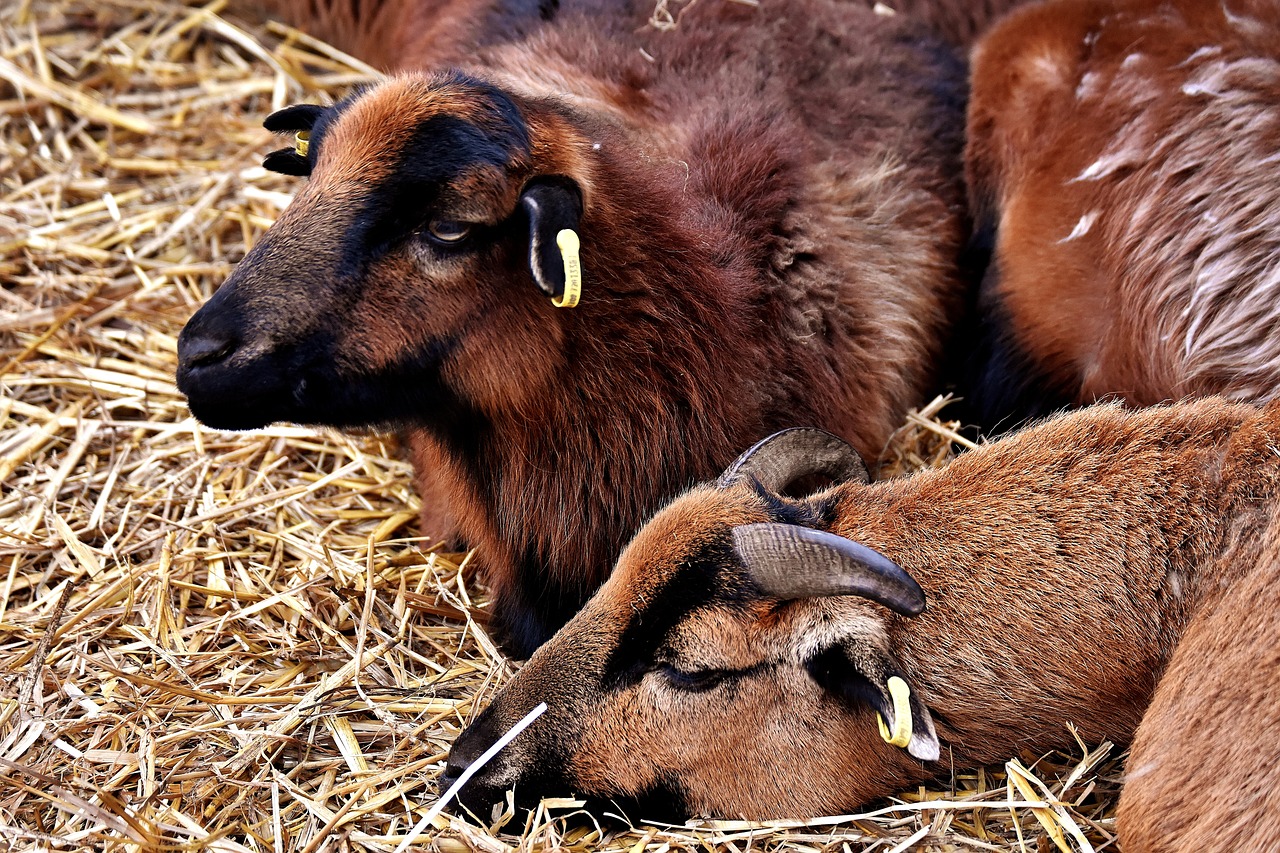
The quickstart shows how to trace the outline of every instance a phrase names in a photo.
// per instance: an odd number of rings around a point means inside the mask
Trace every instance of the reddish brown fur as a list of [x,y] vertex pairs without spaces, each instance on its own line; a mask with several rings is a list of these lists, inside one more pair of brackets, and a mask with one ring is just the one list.
[[[1280,600],[1276,597],[1280,575],[1280,513],[1276,514],[1261,541],[1261,556],[1253,560],[1260,543],[1252,540],[1239,542],[1240,555],[1229,555],[1226,577],[1232,579],[1217,599],[1197,613],[1173,657],[1133,741],[1117,822],[1124,853],[1270,853],[1280,849],[1280,658]],[[1242,577],[1235,567],[1253,565]]]
[[1273,262],[1280,252],[1280,85],[1280,20],[1274,0],[1052,0],[1013,12],[994,28],[974,49],[966,167],[977,218],[996,230],[995,252],[983,296],[995,344],[984,391],[996,399],[1011,382],[1054,386],[1068,402],[1087,403],[1113,393],[1139,405],[1202,394],[1223,394],[1242,400],[1272,400],[1280,387],[1280,273]]
[[[940,772],[1006,759],[1015,749],[1040,753],[1074,745],[1073,725],[1087,740],[1130,739],[1166,666],[1196,612],[1211,613],[1219,597],[1248,576],[1280,489],[1280,404],[1264,409],[1212,399],[1129,413],[1111,405],[1064,416],[958,458],[948,468],[869,486],[846,484],[783,510],[746,485],[698,488],[659,514],[626,549],[614,574],[578,616],[537,653],[456,744],[450,768],[464,765],[539,700],[551,706],[545,717],[479,775],[471,806],[513,782],[525,796],[575,794],[653,802],[660,789],[687,812],[726,817],[803,817],[843,812]],[[815,525],[878,549],[910,572],[929,596],[925,612],[908,620],[854,596],[779,601],[759,595],[723,544],[733,526],[779,520],[780,514],[806,513]],[[900,671],[932,715],[942,747],[942,764],[923,763],[879,740],[872,711],[822,688],[807,668],[833,645],[882,656]],[[745,674],[703,693],[683,690],[664,675],[664,663],[684,672],[737,669]],[[647,632],[654,643],[633,682],[607,675],[610,660]],[[715,563],[712,600],[701,603],[693,572]]]
[[[739,448],[784,425],[819,424],[845,437],[873,459],[907,410],[935,385],[941,351],[966,294],[957,261],[965,234],[959,164],[963,77],[948,48],[909,24],[827,0],[809,0],[763,10],[723,1],[690,6],[674,32],[601,31],[600,20],[566,14],[522,40],[489,48],[466,70],[474,80],[414,74],[393,77],[332,113],[308,184],[192,326],[202,328],[240,316],[237,341],[256,358],[331,335],[333,387],[359,389],[379,370],[418,353],[426,342],[441,342],[437,396],[403,417],[423,490],[426,524],[453,523],[486,566],[501,621],[515,624],[514,650],[525,653],[565,621],[609,571],[620,546],[663,501],[725,465]],[[530,148],[506,151],[506,165],[471,169],[442,187],[435,215],[492,227],[493,245],[463,263],[397,244],[355,275],[340,248],[363,223],[362,198],[386,180],[415,132],[437,113],[502,125],[480,80],[493,81],[513,105]],[[578,309],[558,311],[533,284],[516,204],[530,179],[566,177],[581,194],[585,295]],[[325,422],[325,410],[273,415]],[[307,388],[290,384],[277,397],[305,394]]]

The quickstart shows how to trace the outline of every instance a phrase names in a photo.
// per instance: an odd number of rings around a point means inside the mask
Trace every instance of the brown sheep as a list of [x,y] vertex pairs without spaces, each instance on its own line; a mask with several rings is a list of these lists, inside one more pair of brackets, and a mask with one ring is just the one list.
[[[393,425],[410,439],[429,533],[456,534],[478,550],[494,595],[493,613],[508,650],[526,656],[570,617],[609,573],[621,546],[664,501],[723,467],[743,445],[785,426],[810,423],[834,431],[874,458],[907,410],[934,388],[944,346],[967,292],[959,261],[966,233],[960,165],[964,72],[951,50],[907,21],[824,0],[762,8],[721,1],[690,6],[673,32],[604,30],[589,17],[564,15],[526,40],[488,49],[461,71],[394,76],[331,107],[294,106],[268,119],[270,129],[309,132],[309,141],[269,156],[267,165],[311,179],[180,336],[178,382],[197,418],[217,428],[245,429],[283,420],[340,426]],[[562,311],[567,278],[555,236],[564,229],[581,235],[582,304]]]
[[1273,0],[1052,0],[1010,13],[973,50],[967,167],[976,221],[995,232],[994,255],[980,294],[986,339],[976,379],[984,421],[1027,410],[1048,411],[1063,403],[1084,404],[1112,394],[1138,405],[1213,393],[1253,402],[1275,399],[1280,386],[1280,156],[1280,7]]
[[[802,500],[777,496],[799,475],[841,472],[831,437],[801,429],[765,441],[716,484],[696,488],[659,513],[626,548],[615,572],[579,614],[536,654],[456,741],[443,780],[449,782],[514,721],[544,700],[550,709],[462,788],[462,803],[483,813],[512,785],[523,802],[541,795],[575,795],[620,804],[636,818],[699,816],[770,818],[840,814],[940,773],[1006,759],[1013,749],[1041,752],[1073,746],[1070,723],[1089,741],[1130,739],[1187,625],[1248,574],[1280,489],[1280,403],[1265,409],[1213,399],[1128,413],[1115,405],[1093,407],[1033,427],[956,459],[947,468],[871,485],[859,476]],[[877,713],[901,747],[889,745],[878,731]],[[909,691],[895,698],[895,677]]]

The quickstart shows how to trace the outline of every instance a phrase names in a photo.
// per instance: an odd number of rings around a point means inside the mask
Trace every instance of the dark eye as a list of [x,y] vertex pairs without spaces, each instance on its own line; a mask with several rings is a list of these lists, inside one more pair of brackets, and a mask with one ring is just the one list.
[[471,231],[472,226],[468,223],[454,220],[434,219],[429,222],[426,227],[426,233],[434,240],[443,244],[455,244],[465,239]]
[[722,669],[706,669],[689,671],[681,670],[670,664],[664,663],[659,665],[656,669],[672,686],[678,689],[691,692],[703,692],[714,688],[727,678],[732,673]]

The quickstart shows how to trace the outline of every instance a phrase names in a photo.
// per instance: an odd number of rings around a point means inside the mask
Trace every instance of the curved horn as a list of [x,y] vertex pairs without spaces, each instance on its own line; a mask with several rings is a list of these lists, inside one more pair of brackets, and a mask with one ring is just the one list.
[[815,475],[825,476],[836,482],[852,481],[867,484],[870,479],[865,463],[854,449],[839,437],[818,428],[792,428],[775,433],[757,443],[741,455],[717,480],[717,487],[724,488],[752,475],[767,489],[779,494],[802,478]]
[[739,525],[732,530],[735,548],[751,579],[767,594],[784,599],[837,595],[857,595],[877,602],[904,616],[916,616],[925,608],[925,595],[918,583],[901,567],[873,549],[834,534],[798,526],[773,523]]

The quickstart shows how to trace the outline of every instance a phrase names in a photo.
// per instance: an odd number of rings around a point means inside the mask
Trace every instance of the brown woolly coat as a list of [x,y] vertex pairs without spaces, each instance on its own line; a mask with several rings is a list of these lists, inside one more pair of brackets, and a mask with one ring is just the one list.
[[[667,25],[679,25],[685,3],[658,4],[657,0],[385,0],[379,3],[354,0],[248,0],[240,5],[272,18],[282,19],[385,71],[436,67],[467,62],[483,46],[517,40],[563,15],[585,12],[601,19],[616,18],[637,27],[650,18]],[[1026,0],[847,0],[866,10],[879,7],[881,14],[897,14],[923,24],[954,46],[966,47],[999,15]],[[661,16],[659,6],[669,14]]]
[[1057,403],[1086,403],[1113,394],[1139,405],[1209,393],[1245,400],[1270,400],[1280,393],[1280,158],[1280,6],[1273,0],[1052,0],[1013,12],[992,29],[973,51],[967,167],[976,220],[996,233],[994,253],[981,296],[988,340],[978,384],[988,421],[1030,405],[1048,411]]
[[[814,423],[841,435],[873,459],[907,410],[936,387],[943,349],[967,293],[959,261],[966,230],[959,164],[965,75],[949,47],[902,17],[886,17],[833,0],[807,0],[764,8],[717,1],[687,7],[676,30],[665,33],[568,11],[523,39],[485,49],[459,72],[399,75],[314,115],[310,152],[292,165],[311,174],[294,201],[182,335],[179,380],[197,416],[215,425],[245,427],[280,419],[341,425],[393,423],[410,436],[429,534],[456,534],[477,550],[495,595],[494,612],[510,650],[526,655],[571,616],[609,572],[620,547],[665,500],[723,467],[742,447],[783,426]],[[532,277],[526,197],[533,186],[579,204],[585,294],[575,310],[555,309]],[[423,232],[452,220],[473,224],[473,236],[455,247],[430,242]]]
[[1270,524],[1263,535],[1242,537],[1223,561],[1225,572],[1209,585],[1220,587],[1192,619],[1134,736],[1117,818],[1124,853],[1269,853],[1280,849],[1280,594],[1280,512],[1274,509]]
[[[840,814],[939,773],[1006,759],[1013,750],[1040,753],[1074,746],[1073,726],[1087,741],[1130,740],[1172,658],[1174,667],[1134,751],[1136,773],[1157,759],[1173,774],[1165,787],[1153,770],[1141,797],[1163,796],[1196,772],[1194,762],[1225,740],[1223,787],[1253,769],[1234,744],[1228,697],[1242,695],[1245,744],[1275,752],[1268,737],[1280,724],[1274,701],[1276,616],[1264,602],[1233,637],[1227,624],[1209,632],[1196,626],[1276,581],[1274,559],[1258,560],[1280,491],[1280,405],[1266,409],[1211,400],[1132,412],[1108,405],[1061,417],[960,457],[945,469],[872,485],[845,484],[802,501],[777,498],[747,483],[695,489],[659,514],[626,549],[614,574],[577,617],[538,652],[456,743],[449,764],[453,775],[540,700],[549,712],[479,774],[462,800],[476,810],[512,783],[526,797],[569,794],[630,804],[632,817],[680,814],[767,818]],[[922,614],[909,618],[852,595],[815,596],[763,595],[750,561],[733,545],[737,531],[764,522],[832,532],[883,553],[915,577],[928,600]],[[895,673],[911,688],[916,733],[942,760],[927,761],[881,741],[874,714],[887,712],[885,679]],[[1222,697],[1179,695],[1177,683],[1236,683]],[[1170,731],[1162,723],[1203,705],[1215,709],[1198,725]],[[796,576],[806,575],[817,551],[790,558]],[[1229,645],[1220,673],[1201,649]],[[1258,653],[1258,672],[1238,672],[1250,646]],[[1193,749],[1197,731],[1214,736],[1209,746]],[[1276,775],[1265,769],[1253,791]]]

